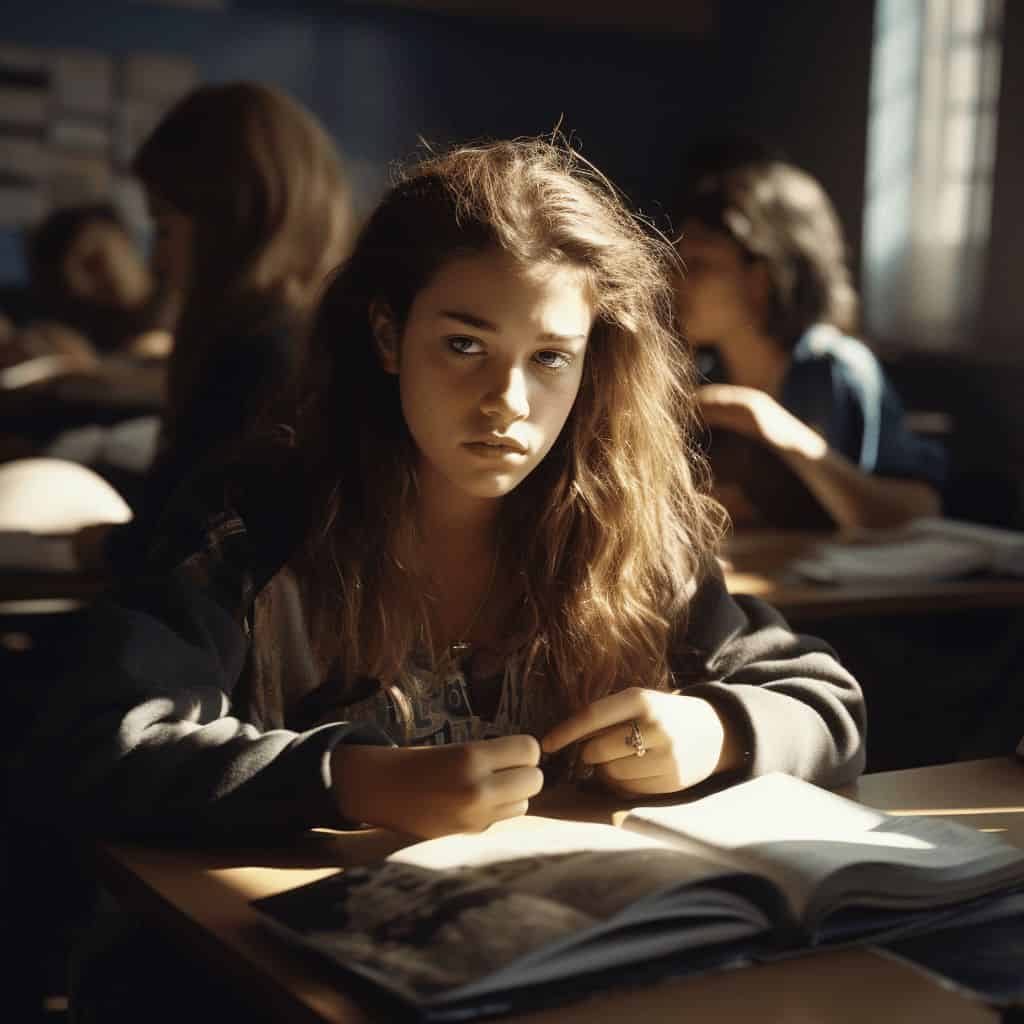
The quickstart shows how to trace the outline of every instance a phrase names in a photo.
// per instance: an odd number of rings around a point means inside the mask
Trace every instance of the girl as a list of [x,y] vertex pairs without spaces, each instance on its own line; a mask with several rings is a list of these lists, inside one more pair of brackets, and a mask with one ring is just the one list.
[[[942,448],[909,432],[903,424],[903,409],[874,355],[859,341],[843,333],[853,328],[858,300],[851,284],[840,225],[828,197],[813,178],[784,161],[753,159],[707,175],[699,183],[684,210],[679,247],[687,275],[678,281],[680,324],[690,344],[707,347],[705,373],[710,383],[699,391],[700,408],[710,428],[724,428],[772,447],[821,505],[830,521],[842,527],[899,525],[916,516],[937,514],[946,466]],[[783,526],[800,526],[784,507],[779,514],[771,510],[773,482],[763,478],[770,461],[761,458],[737,476],[738,489],[721,487],[720,494],[736,521],[767,515]],[[729,474],[713,450],[711,457],[721,484]]]
[[54,707],[46,733],[28,750],[25,789],[44,783],[48,798],[32,802],[92,830],[179,833],[376,824],[423,836],[474,829],[523,812],[542,785],[542,751],[553,776],[595,774],[627,799],[683,790],[716,775],[730,780],[779,769],[831,786],[851,780],[863,766],[864,711],[859,688],[823,643],[792,634],[777,613],[755,599],[728,596],[714,560],[722,516],[704,492],[690,441],[694,412],[693,375],[672,331],[671,248],[645,232],[605,181],[559,144],[521,140],[460,149],[415,167],[381,202],[318,306],[305,385],[283,443],[261,445],[193,483],[152,553],[148,575],[93,614],[91,660]]
[[313,303],[327,274],[342,260],[350,242],[352,216],[347,179],[333,142],[313,116],[283,92],[260,84],[243,82],[203,86],[193,91],[167,113],[136,153],[132,168],[144,188],[155,229],[154,266],[175,314],[174,346],[168,361],[167,395],[156,458],[135,498],[136,522],[106,538],[103,530],[80,537],[79,558],[87,564],[101,560],[129,570],[140,556],[168,499],[190,470],[213,449],[242,435],[285,383],[299,359],[298,345]]

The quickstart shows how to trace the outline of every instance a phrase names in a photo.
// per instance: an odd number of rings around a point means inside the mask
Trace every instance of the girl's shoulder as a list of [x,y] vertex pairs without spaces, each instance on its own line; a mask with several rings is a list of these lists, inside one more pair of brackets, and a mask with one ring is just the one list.
[[244,560],[255,576],[267,579],[286,563],[303,540],[307,525],[308,493],[303,465],[292,447],[274,439],[261,439],[235,445],[208,458],[178,490],[162,516],[148,559],[151,568],[171,569],[203,553],[231,561]]

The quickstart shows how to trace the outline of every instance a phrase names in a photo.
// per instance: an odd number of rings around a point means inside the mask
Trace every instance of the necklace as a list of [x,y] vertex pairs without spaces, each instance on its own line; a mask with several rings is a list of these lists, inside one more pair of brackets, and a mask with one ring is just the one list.
[[473,647],[469,637],[489,599],[495,581],[499,552],[499,546],[496,542],[487,584],[481,598],[467,623],[461,632],[462,639],[457,640],[449,644],[446,649],[446,660],[450,662],[457,662],[467,654]]

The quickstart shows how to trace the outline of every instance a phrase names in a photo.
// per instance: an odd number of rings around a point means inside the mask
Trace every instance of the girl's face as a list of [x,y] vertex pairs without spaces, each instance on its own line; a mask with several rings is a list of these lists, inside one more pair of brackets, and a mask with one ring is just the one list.
[[562,431],[579,390],[593,311],[581,273],[576,269],[547,264],[525,268],[498,248],[446,263],[415,297],[397,346],[388,335],[387,321],[374,320],[385,370],[399,375],[403,414],[419,452],[419,472],[424,493],[443,494],[447,500],[473,499],[496,500],[511,492],[544,458]]
[[116,224],[104,219],[96,219],[86,224],[78,233],[69,247],[64,260],[64,276],[72,293],[80,300],[107,308],[129,311],[139,308],[147,301],[153,286],[149,271],[126,232]]
[[695,220],[688,220],[683,224],[678,250],[685,265],[685,273],[677,288],[679,325],[684,338],[694,345],[707,345],[723,342],[737,332],[759,327],[763,317],[764,276],[760,265],[749,261],[740,246],[724,233],[713,230]]
[[147,203],[154,226],[154,239],[152,255],[152,264],[167,294],[180,302],[187,289],[192,267],[192,252],[194,229],[194,221],[152,190],[147,192]]

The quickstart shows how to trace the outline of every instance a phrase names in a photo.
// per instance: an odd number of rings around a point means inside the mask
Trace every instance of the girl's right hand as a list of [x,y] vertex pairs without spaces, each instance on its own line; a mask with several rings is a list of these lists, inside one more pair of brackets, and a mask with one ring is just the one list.
[[516,735],[489,740],[442,746],[400,748],[339,744],[331,755],[332,785],[340,812],[345,818],[427,838],[458,832],[481,831],[496,821],[522,815],[528,811],[528,801],[543,787],[543,775],[539,768],[540,746],[534,736]]

